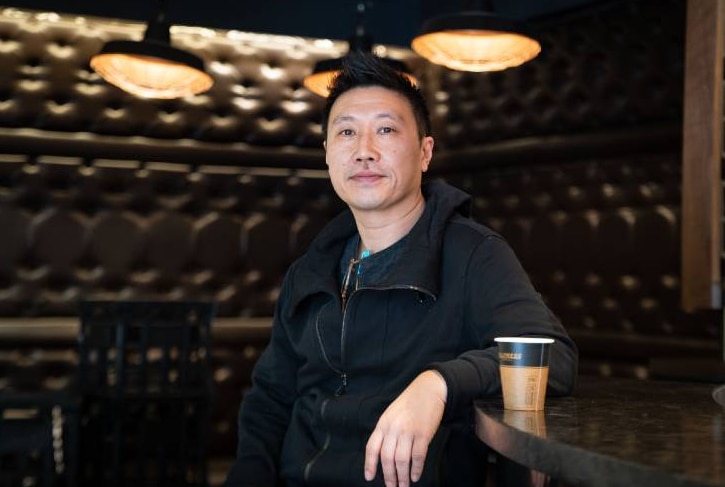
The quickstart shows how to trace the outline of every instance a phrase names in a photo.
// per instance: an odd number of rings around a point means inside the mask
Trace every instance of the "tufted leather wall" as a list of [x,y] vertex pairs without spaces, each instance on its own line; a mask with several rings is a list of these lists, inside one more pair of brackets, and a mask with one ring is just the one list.
[[[330,217],[342,208],[326,178],[318,121],[322,100],[302,89],[301,81],[316,59],[340,55],[345,48],[338,42],[179,27],[174,30],[174,42],[206,58],[217,84],[207,95],[174,101],[138,100],[104,83],[87,67],[87,60],[107,38],[140,36],[141,25],[5,9],[0,12],[0,332],[6,333],[0,353],[0,386],[58,386],[66,383],[74,365],[75,304],[79,298],[216,299],[222,324],[215,327],[214,355],[220,399],[215,412],[214,454],[223,457],[233,454],[235,410],[253,364],[268,337],[268,322],[285,269]],[[430,177],[447,179],[474,194],[474,214],[508,238],[541,292],[581,346],[583,372],[646,377],[650,358],[683,355],[716,356],[720,312],[683,313],[679,308],[680,139],[684,24],[684,0],[640,0],[611,3],[564,18],[541,20],[544,52],[533,62],[511,71],[481,75],[451,72],[421,62],[406,50],[387,48],[393,56],[411,61],[431,104],[437,151]]]
[[484,75],[444,70],[426,79],[437,129],[439,149],[456,150],[479,146],[493,142],[535,136],[587,133],[634,127],[666,121],[680,121],[682,116],[683,65],[685,2],[681,0],[639,0],[619,2],[601,2],[600,6],[538,21],[538,30],[542,45],[542,54],[518,68]]
[[[216,84],[208,93],[179,100],[139,100],[102,81],[90,68],[87,60],[110,38],[140,38],[143,24],[0,8],[0,143],[7,150],[45,154],[156,160],[167,162],[323,168],[319,119],[323,100],[302,88],[302,80],[317,59],[342,55],[347,47],[341,42],[178,26],[173,29],[173,43],[204,58]],[[390,56],[407,61],[417,75],[430,102],[438,151],[464,149],[498,141],[545,135],[586,133],[682,119],[684,0],[639,0],[630,2],[616,2],[569,17],[539,21],[543,50],[539,57],[516,69],[482,75],[457,72],[426,64],[406,49],[380,46]],[[42,140],[43,150],[34,144]],[[280,158],[279,147],[286,149]]]
[[271,316],[278,286],[289,263],[302,252],[324,223],[341,209],[323,171],[201,166],[194,170],[182,165],[114,160],[85,160],[52,156],[0,156],[0,226],[4,232],[4,243],[0,252],[0,316],[75,316],[77,301],[82,298],[127,299],[150,297],[157,299],[210,299],[218,302],[220,316]]
[[[322,166],[321,132],[318,121],[323,99],[302,87],[302,81],[317,59],[342,56],[348,47],[344,42],[179,26],[172,27],[173,44],[204,58],[216,84],[207,93],[178,100],[145,100],[136,98],[104,82],[89,66],[89,59],[109,39],[140,39],[144,24],[115,22],[107,19],[71,16],[0,8],[0,130],[0,142],[23,151],[47,154],[90,154],[94,157],[142,157],[168,162],[258,164],[265,163],[286,167],[297,164]],[[380,46],[390,57],[406,60],[414,69],[422,63],[408,51],[400,48]],[[44,150],[29,145],[35,140],[44,140]],[[278,150],[285,147],[284,157]]]
[[476,217],[504,235],[513,247],[536,286],[576,340],[582,352],[582,372],[647,377],[647,364],[652,357],[717,356],[720,319],[720,311],[683,312],[680,307],[680,160],[678,154],[662,153],[653,148],[654,152],[613,157],[593,157],[570,161],[563,155],[535,165],[519,164],[494,165],[445,179],[474,194],[474,212]]

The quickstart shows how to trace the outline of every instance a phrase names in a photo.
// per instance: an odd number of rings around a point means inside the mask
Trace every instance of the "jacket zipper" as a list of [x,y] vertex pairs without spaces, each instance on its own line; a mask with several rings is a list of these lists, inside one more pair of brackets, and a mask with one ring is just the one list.
[[[320,449],[307,463],[304,470],[303,476],[306,483],[308,483],[311,472],[314,465],[322,455],[326,452],[329,447],[331,440],[331,435],[328,428],[326,432],[325,440],[322,447]],[[324,416],[327,405],[329,401],[329,398],[324,400],[320,407],[320,416],[323,420],[324,424]]]

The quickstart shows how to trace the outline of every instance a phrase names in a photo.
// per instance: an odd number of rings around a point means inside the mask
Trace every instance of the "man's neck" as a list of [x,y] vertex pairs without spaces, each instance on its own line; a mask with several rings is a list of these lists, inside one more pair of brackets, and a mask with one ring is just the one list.
[[425,208],[425,200],[421,194],[406,211],[393,215],[376,213],[359,212],[353,213],[361,240],[361,247],[358,251],[368,250],[373,253],[380,251],[392,245],[409,233],[422,214]]

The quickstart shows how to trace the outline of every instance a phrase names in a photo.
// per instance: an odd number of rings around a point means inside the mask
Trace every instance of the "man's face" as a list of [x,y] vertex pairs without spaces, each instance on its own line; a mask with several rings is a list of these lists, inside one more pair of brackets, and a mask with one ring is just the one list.
[[412,108],[406,98],[396,92],[380,87],[360,87],[346,92],[335,101],[330,113],[327,138],[325,142],[326,160],[332,184],[339,197],[348,204],[356,216],[374,213],[381,216],[395,217],[410,211],[419,202],[422,173],[427,171],[432,156],[433,138],[428,136],[421,141]]

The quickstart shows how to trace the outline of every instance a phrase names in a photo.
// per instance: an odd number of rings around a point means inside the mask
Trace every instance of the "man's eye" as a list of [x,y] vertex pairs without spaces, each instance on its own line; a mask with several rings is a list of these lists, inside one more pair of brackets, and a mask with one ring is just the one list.
[[340,135],[349,136],[354,134],[353,130],[351,129],[344,129],[340,131]]
[[393,133],[395,130],[391,127],[382,127],[380,130],[380,132],[384,134]]

